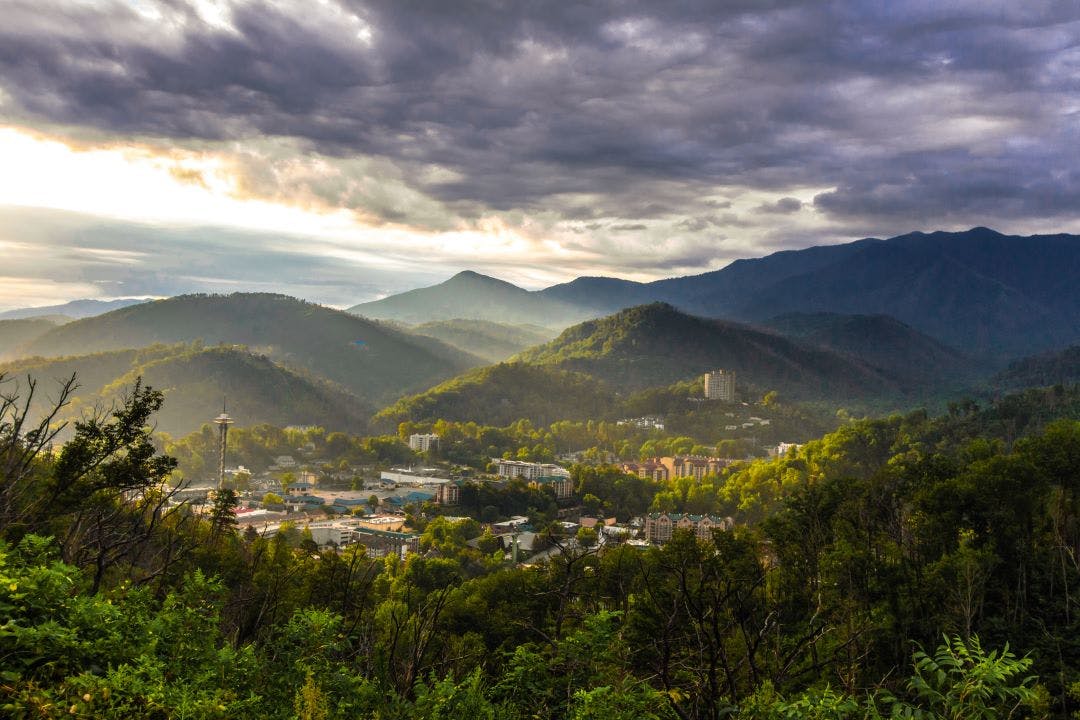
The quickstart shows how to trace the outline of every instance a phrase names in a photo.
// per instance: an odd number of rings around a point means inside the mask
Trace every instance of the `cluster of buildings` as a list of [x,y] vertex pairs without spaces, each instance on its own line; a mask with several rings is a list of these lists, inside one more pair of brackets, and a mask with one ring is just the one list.
[[666,426],[663,418],[658,416],[643,416],[634,418],[627,418],[617,421],[617,425],[621,426],[626,425],[632,426],[641,429],[649,429],[664,430]]

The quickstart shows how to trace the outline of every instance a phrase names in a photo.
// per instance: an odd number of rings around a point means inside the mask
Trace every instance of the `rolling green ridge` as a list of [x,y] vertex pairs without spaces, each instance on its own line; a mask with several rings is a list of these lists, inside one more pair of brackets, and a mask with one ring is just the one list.
[[471,371],[416,395],[402,399],[377,414],[374,422],[385,428],[396,428],[398,423],[406,420],[427,421],[438,419],[481,422],[506,425],[523,417],[541,425],[556,421],[604,417],[610,414],[616,405],[614,394],[602,383],[584,375],[554,368],[515,363],[502,363]]
[[923,388],[953,388],[968,387],[985,378],[989,372],[989,364],[964,354],[887,315],[844,315],[833,313],[791,313],[768,320],[763,326],[802,343],[827,348],[857,358],[897,379],[908,393]]
[[500,362],[525,349],[551,340],[555,333],[546,328],[534,325],[514,325],[489,321],[459,318],[451,320],[429,322],[410,328],[414,333],[435,338],[464,352],[468,352],[492,363]]
[[664,303],[654,303],[574,326],[549,343],[516,355],[515,361],[578,371],[602,380],[614,387],[630,391],[672,384],[717,368],[736,371],[740,387],[750,386],[760,391],[776,389],[785,397],[803,399],[876,398],[899,395],[904,389],[895,379],[865,363],[827,349],[802,345],[774,334],[738,324],[689,316]]
[[0,372],[24,384],[26,376],[39,380],[39,393],[34,410],[38,415],[59,386],[54,382],[76,375],[80,386],[58,419],[71,421],[96,408],[108,408],[128,392],[140,376],[145,384],[163,392],[167,403],[157,417],[158,429],[175,436],[194,431],[219,413],[223,399],[227,399],[229,413],[240,426],[268,423],[276,425],[321,425],[342,430],[362,431],[373,409],[341,388],[324,381],[298,375],[266,358],[238,347],[158,346],[137,350],[124,350],[55,359],[38,358],[0,365]]
[[991,385],[997,388],[1008,389],[1080,383],[1080,346],[1074,345],[1059,352],[1045,353],[1014,361],[1008,367],[991,380]]
[[356,396],[377,403],[387,403],[407,392],[415,391],[484,363],[479,359],[432,338],[411,335],[353,315],[281,295],[240,293],[231,295],[188,295],[132,306],[56,328],[31,342],[25,349],[28,355],[59,356],[145,346],[157,343],[188,343],[201,340],[207,344],[241,344],[286,366],[321,376],[345,387]]

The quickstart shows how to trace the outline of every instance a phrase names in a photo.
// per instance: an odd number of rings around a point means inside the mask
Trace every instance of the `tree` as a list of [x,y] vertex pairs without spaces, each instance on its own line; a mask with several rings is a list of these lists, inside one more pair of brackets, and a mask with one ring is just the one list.
[[219,488],[215,493],[211,511],[211,535],[216,538],[220,535],[234,532],[237,525],[235,512],[239,502],[236,492],[230,488]]
[[594,547],[598,541],[598,533],[594,528],[580,527],[576,534],[576,540],[582,547],[589,548]]
[[110,409],[101,409],[74,422],[74,436],[55,454],[45,452],[64,424],[55,422],[77,385],[74,376],[61,385],[58,395],[35,426],[27,420],[37,385],[30,379],[21,402],[18,388],[0,395],[0,529],[10,537],[34,530],[56,532],[64,561],[93,571],[92,591],[97,592],[108,571],[122,563],[139,567],[140,582],[162,574],[193,543],[176,530],[185,520],[170,501],[175,491],[167,482],[177,460],[158,453],[151,439],[150,418],[162,405],[163,393],[142,385],[141,378]]

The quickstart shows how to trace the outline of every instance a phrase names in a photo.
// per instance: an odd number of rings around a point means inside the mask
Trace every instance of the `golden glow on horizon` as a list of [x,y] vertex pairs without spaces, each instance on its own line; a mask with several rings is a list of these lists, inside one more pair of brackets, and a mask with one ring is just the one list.
[[77,149],[59,141],[8,127],[0,129],[0,156],[5,159],[0,171],[0,204],[58,209],[148,223],[209,224],[280,232],[305,233],[344,229],[352,221],[347,213],[315,213],[255,199],[239,198],[233,179],[229,177],[220,158],[210,154],[175,151],[165,154],[137,144]]
[[425,254],[449,262],[474,263],[480,258],[528,263],[532,242],[497,219],[483,220],[475,228],[431,233],[396,224],[368,225],[352,210],[314,206],[299,195],[296,205],[250,197],[228,154],[174,149],[163,150],[144,144],[111,143],[79,148],[52,137],[14,127],[0,127],[0,205],[46,208],[150,224],[193,226],[220,226],[270,233],[283,237],[282,244],[296,243],[296,235],[312,240],[302,251],[360,264],[391,266],[424,260]]

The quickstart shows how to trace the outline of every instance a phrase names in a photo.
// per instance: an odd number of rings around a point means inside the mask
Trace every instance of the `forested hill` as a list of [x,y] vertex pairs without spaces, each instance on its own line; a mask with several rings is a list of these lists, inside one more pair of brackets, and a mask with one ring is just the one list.
[[240,427],[264,423],[280,426],[297,425],[320,425],[346,431],[363,432],[373,407],[325,381],[292,372],[264,356],[253,354],[241,347],[210,347],[175,345],[116,351],[53,359],[36,358],[0,365],[0,371],[24,388],[27,377],[38,381],[34,417],[38,417],[58,391],[58,381],[76,375],[78,386],[70,402],[57,419],[71,421],[96,408],[108,408],[129,391],[137,379],[164,393],[166,402],[157,417],[157,428],[176,437],[196,430],[220,412],[223,400],[227,400],[229,413]]
[[995,388],[1010,389],[1026,387],[1071,384],[1080,383],[1080,345],[1073,345],[1059,352],[1046,353],[1013,361],[1006,370],[994,377],[991,383]]
[[201,340],[207,344],[241,344],[278,362],[322,376],[345,387],[359,397],[377,404],[390,402],[406,392],[422,389],[484,362],[432,338],[416,336],[353,315],[282,295],[241,293],[230,295],[189,295],[132,306],[58,327],[30,343],[24,350],[29,355],[56,356]]
[[855,357],[895,378],[910,390],[927,387],[940,388],[970,387],[987,377],[990,371],[988,364],[944,344],[887,315],[845,315],[833,313],[792,313],[774,318],[764,323],[765,327],[803,343],[823,347]]
[[428,421],[439,419],[506,425],[525,417],[536,424],[547,424],[560,420],[582,420],[607,417],[618,406],[615,396],[605,384],[585,375],[555,368],[517,363],[501,363],[471,371],[414,396],[403,398],[377,415],[374,422],[386,429],[396,428],[398,423],[405,420]]
[[518,354],[515,361],[579,371],[602,380],[615,388],[631,390],[668,385],[719,368],[736,371],[740,386],[751,386],[760,391],[775,389],[786,397],[803,399],[883,397],[901,395],[904,388],[891,376],[859,360],[828,349],[804,345],[772,333],[731,322],[705,319],[685,314],[666,304],[657,303],[625,310],[605,318],[588,321],[568,329],[553,341]]

